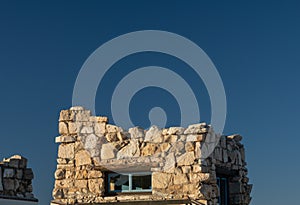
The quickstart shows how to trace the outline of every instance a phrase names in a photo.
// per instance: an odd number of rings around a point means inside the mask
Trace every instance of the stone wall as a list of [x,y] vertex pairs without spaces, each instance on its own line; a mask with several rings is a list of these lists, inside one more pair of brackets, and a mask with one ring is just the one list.
[[[56,138],[56,142],[60,144],[58,150],[57,169],[55,173],[55,186],[53,190],[53,202],[69,204],[114,202],[121,201],[173,200],[180,199],[194,200],[201,204],[217,204],[219,193],[217,183],[217,174],[224,174],[228,175],[230,204],[246,205],[250,203],[250,194],[252,186],[248,184],[247,172],[244,147],[240,142],[242,137],[238,135],[222,136],[215,133],[210,125],[203,123],[191,125],[187,128],[173,127],[163,129],[153,126],[147,130],[137,127],[131,128],[127,131],[117,126],[109,124],[106,117],[91,116],[90,111],[78,106],[70,109],[61,111],[59,119],[59,130],[60,136]],[[109,170],[117,172],[124,172],[132,170],[152,171],[152,194],[139,194],[107,196],[105,178]]]
[[34,176],[31,168],[27,168],[27,159],[19,155],[15,155],[0,162],[0,198],[7,198],[24,200],[37,201],[34,197],[32,187],[32,180]]

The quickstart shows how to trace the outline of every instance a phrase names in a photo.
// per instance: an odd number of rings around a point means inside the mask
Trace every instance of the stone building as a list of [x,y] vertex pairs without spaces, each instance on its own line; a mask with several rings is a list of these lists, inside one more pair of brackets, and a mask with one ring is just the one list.
[[32,192],[32,185],[33,173],[31,168],[27,168],[27,159],[19,155],[15,155],[0,162],[0,205],[38,205],[38,200],[34,196]]
[[211,126],[204,123],[191,125],[186,128],[178,127],[172,127],[163,129],[153,126],[147,130],[137,127],[131,128],[127,131],[117,126],[109,124],[107,117],[91,116],[90,111],[80,107],[73,107],[68,110],[61,111],[59,119],[59,130],[60,136],[56,137],[56,142],[60,143],[58,148],[57,169],[55,173],[55,181],[52,205],[61,204],[104,204],[108,203],[117,204],[172,204],[233,205],[248,205],[251,199],[250,194],[252,186],[248,181],[244,147],[241,143],[242,137],[238,135],[225,136],[216,134]]

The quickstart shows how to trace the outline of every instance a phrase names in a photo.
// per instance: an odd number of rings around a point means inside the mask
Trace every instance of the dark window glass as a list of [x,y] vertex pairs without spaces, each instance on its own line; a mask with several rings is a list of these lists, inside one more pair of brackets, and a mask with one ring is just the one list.
[[151,173],[147,172],[141,172],[139,173],[125,173],[121,174],[117,173],[108,173],[107,182],[108,193],[127,192],[150,192],[152,191],[151,182]]
[[220,205],[226,205],[230,204],[228,202],[228,185],[227,178],[225,177],[217,177],[217,182],[219,190],[219,194],[218,203]]

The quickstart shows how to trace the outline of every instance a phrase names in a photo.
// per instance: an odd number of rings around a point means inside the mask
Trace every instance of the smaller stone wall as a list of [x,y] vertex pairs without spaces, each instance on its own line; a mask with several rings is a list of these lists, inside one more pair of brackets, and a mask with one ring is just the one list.
[[4,160],[0,162],[0,198],[7,198],[25,200],[36,201],[38,200],[34,198],[32,184],[32,180],[34,176],[31,168],[27,168],[27,159],[19,155],[15,155],[11,157]]

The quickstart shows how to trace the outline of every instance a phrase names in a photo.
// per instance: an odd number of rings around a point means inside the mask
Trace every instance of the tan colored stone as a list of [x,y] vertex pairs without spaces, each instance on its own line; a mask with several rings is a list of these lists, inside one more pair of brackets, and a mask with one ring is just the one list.
[[194,163],[195,159],[195,157],[194,152],[187,152],[183,154],[177,158],[177,164],[178,166],[187,165],[192,165]]
[[100,135],[100,136],[105,134],[106,132],[106,124],[103,122],[98,122],[94,124],[95,128],[95,133],[96,135]]
[[83,180],[75,180],[75,187],[80,188],[87,188],[88,182],[88,180],[87,180],[81,179]]
[[107,132],[112,133],[120,131],[118,126],[113,125],[109,124],[107,124],[106,127]]
[[74,152],[74,143],[69,143],[67,144],[60,144],[59,146],[58,153],[58,157],[61,158],[67,159],[71,159],[75,157]]
[[56,179],[60,180],[65,178],[65,170],[61,169],[57,169],[55,172],[55,179]]
[[91,162],[91,157],[89,153],[87,152],[89,151],[84,150],[80,150],[82,151],[77,152],[75,156],[75,162],[76,166],[79,166],[91,164],[92,160]]
[[90,170],[88,173],[88,178],[90,179],[94,179],[101,178],[103,175],[101,171],[99,170]]
[[171,147],[170,143],[162,143],[160,146],[160,150],[163,152],[167,152],[170,148]]
[[117,141],[118,137],[117,139],[117,133],[115,132],[110,132],[105,135],[107,141],[109,142],[113,142]]
[[101,178],[97,179],[89,179],[88,182],[89,191],[95,194],[101,194],[104,190],[104,180]]
[[101,154],[101,159],[110,159],[115,158],[115,155],[117,151],[115,147],[112,143],[106,143],[108,144],[104,144],[102,145]]
[[77,134],[79,132],[79,128],[77,124],[78,123],[72,122],[68,122],[68,129],[70,134]]
[[60,113],[59,121],[73,121],[75,119],[75,115],[74,112],[67,110],[62,110]]
[[162,130],[157,127],[158,126],[151,126],[149,130],[147,131],[146,132],[145,139],[144,141],[146,142],[159,143],[163,142]]
[[165,136],[164,137],[164,141],[169,143],[173,143],[177,142],[178,138],[178,136],[176,135],[167,135]]
[[163,189],[167,188],[170,184],[172,179],[172,175],[171,174],[156,172],[155,171],[152,175],[152,185],[155,190],[155,188],[159,189]]
[[59,122],[59,133],[63,135],[68,135],[69,134],[68,127],[66,122]]
[[142,150],[141,155],[144,156],[150,156],[154,154],[157,149],[157,146],[155,144],[151,143],[147,143],[146,145]]
[[186,152],[190,152],[195,150],[194,143],[192,142],[186,142],[185,146],[185,150]]
[[136,140],[132,140],[129,144],[121,149],[117,154],[117,159],[121,159],[135,157],[139,157],[140,155],[139,142]]
[[186,141],[189,142],[193,142],[197,141],[200,142],[205,140],[205,134],[190,134],[188,135],[187,136],[187,137]]
[[177,174],[175,175],[174,176],[174,184],[185,184],[189,182],[189,181],[186,174]]

